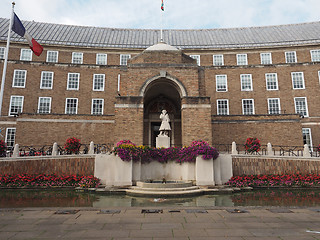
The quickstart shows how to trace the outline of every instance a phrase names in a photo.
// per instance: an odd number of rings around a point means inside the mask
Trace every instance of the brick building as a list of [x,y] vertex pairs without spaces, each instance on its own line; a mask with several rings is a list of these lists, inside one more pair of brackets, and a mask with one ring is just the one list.
[[[320,22],[288,25],[231,29],[185,30],[164,30],[164,43],[159,43],[160,30],[98,28],[94,27],[73,26],[24,21],[26,28],[45,49],[40,57],[33,55],[25,40],[12,33],[3,103],[0,121],[1,136],[10,146],[17,142],[21,145],[51,145],[54,141],[63,144],[68,137],[79,137],[84,144],[93,141],[97,143],[114,143],[122,139],[129,139],[137,144],[154,145],[160,124],[159,114],[163,108],[169,112],[172,128],[171,137],[172,145],[188,145],[192,140],[202,139],[214,144],[229,144],[233,141],[243,144],[247,137],[257,137],[265,144],[270,142],[274,145],[300,146],[304,143],[315,145],[320,144],[320,37]],[[0,68],[2,72],[9,20],[0,18]]]

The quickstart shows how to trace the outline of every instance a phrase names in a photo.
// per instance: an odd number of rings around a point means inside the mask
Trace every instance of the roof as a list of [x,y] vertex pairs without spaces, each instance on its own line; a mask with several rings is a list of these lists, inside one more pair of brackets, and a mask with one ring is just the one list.
[[[255,27],[241,28],[219,29],[171,30],[163,30],[163,41],[176,48],[189,49],[208,49],[256,47],[264,47],[290,45],[311,44],[320,43],[320,22],[305,23],[275,26]],[[145,49],[159,42],[160,38],[160,30],[144,29],[125,29],[67,25],[29,21],[22,21],[27,31],[41,44],[86,47],[119,48],[140,48]],[[6,41],[8,28],[9,20],[4,18],[0,18],[0,40]],[[25,39],[13,33],[10,41],[21,42],[26,42]]]

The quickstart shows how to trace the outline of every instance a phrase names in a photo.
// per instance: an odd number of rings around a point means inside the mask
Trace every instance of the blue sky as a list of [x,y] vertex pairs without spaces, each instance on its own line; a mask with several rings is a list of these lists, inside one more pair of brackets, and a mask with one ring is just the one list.
[[[320,20],[320,0],[164,0],[165,8],[164,14],[160,11],[161,0],[16,0],[15,11],[21,20],[32,20],[36,21],[77,25],[118,28],[134,28],[157,29],[161,28],[161,18],[163,18],[163,28],[168,29],[188,29],[221,28],[275,25],[308,22]],[[0,17],[9,18],[11,9],[12,0],[1,0]]]

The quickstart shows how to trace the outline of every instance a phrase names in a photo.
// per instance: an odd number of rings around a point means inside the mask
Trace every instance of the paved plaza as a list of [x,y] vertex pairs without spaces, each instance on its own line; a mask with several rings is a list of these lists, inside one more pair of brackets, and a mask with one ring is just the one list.
[[256,239],[265,240],[309,240],[320,239],[320,209],[312,208],[242,208],[238,209],[230,208],[157,208],[150,208],[121,207],[117,208],[100,209],[86,208],[41,208],[19,209],[0,209],[0,239],[111,239],[116,240],[153,239],[200,240],[209,239],[252,240]]

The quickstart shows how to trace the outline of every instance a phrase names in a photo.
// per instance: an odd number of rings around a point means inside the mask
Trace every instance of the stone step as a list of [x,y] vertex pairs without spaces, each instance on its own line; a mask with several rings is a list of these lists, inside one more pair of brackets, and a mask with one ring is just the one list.
[[167,189],[164,191],[147,191],[135,189],[127,189],[126,191],[127,195],[135,196],[152,197],[172,197],[198,195],[200,195],[204,193],[203,189],[184,190],[171,191],[167,191]]
[[147,188],[134,186],[129,189],[140,191],[153,191],[155,192],[160,191],[164,192],[165,191],[188,191],[198,189],[200,188],[197,186],[186,187],[180,188]]

